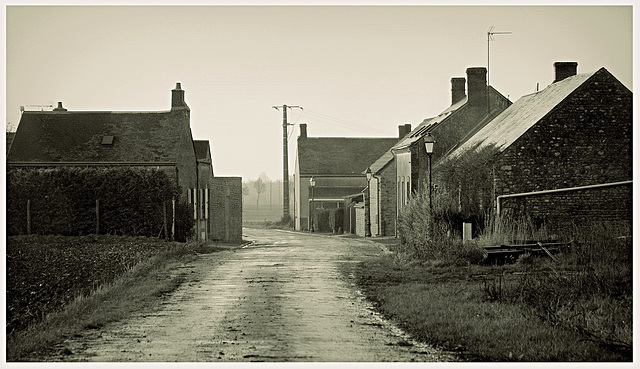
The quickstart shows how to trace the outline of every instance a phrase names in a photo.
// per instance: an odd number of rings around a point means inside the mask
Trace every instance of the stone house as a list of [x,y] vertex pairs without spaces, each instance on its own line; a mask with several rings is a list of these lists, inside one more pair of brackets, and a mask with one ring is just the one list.
[[376,224],[377,233],[372,230],[372,235],[397,235],[397,216],[408,202],[412,194],[416,192],[423,186],[428,185],[428,159],[424,145],[424,137],[430,132],[435,138],[436,142],[432,160],[433,164],[480,129],[512,103],[492,87],[487,85],[485,67],[467,68],[467,78],[455,77],[451,79],[451,105],[436,117],[424,119],[413,131],[407,124],[409,132],[387,152],[376,160],[371,166],[374,178],[371,208],[371,222]]
[[61,101],[53,111],[24,111],[7,156],[7,167],[69,167],[122,166],[136,168],[156,168],[166,172],[181,190],[182,201],[193,204],[197,239],[206,240],[218,225],[211,223],[210,213],[220,210],[211,208],[209,200],[211,183],[214,177],[208,141],[193,141],[190,123],[190,109],[186,103],[181,86],[179,82],[171,92],[171,110],[152,112],[82,111],[69,111],[63,107]]
[[591,73],[577,74],[577,62],[556,62],[554,82],[544,89],[522,97],[433,167],[438,177],[437,183],[444,186],[456,187],[449,179],[464,170],[477,170],[482,182],[469,183],[465,190],[470,203],[466,211],[495,211],[498,216],[527,217],[537,224],[546,224],[556,228],[566,225],[588,226],[590,222],[619,221],[630,223],[632,211],[632,92],[604,68]]
[[[370,166],[372,174],[372,178],[370,182],[370,214],[371,232],[372,236],[389,236],[396,235],[397,205],[396,187],[397,179],[397,165],[391,150],[388,150]],[[401,139],[411,132],[411,124],[406,124],[398,126],[399,136]]]
[[[310,205],[313,201],[316,211],[345,208],[345,197],[362,192],[367,185],[367,181],[364,172],[366,168],[398,141],[398,137],[386,138],[331,137],[307,137],[307,124],[300,124],[300,135],[297,140],[297,151],[295,167],[294,190],[294,217],[296,230],[310,230],[310,215],[314,212]],[[310,185],[310,180],[313,176],[316,184],[312,191]]]

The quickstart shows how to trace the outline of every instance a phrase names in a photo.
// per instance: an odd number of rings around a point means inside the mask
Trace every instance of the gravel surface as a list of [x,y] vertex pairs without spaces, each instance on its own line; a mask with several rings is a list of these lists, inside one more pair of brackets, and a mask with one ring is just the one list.
[[57,354],[44,361],[153,362],[248,362],[257,361],[280,362],[367,362],[458,361],[456,356],[412,340],[392,324],[381,318],[357,289],[354,276],[344,274],[344,263],[354,263],[385,252],[384,246],[366,241],[274,230],[244,229],[244,238],[253,242],[240,249],[203,255],[196,261],[182,267],[179,272],[187,275],[188,279],[180,288],[164,297],[159,306],[133,315],[130,319],[109,324],[97,330],[90,330],[57,346]]

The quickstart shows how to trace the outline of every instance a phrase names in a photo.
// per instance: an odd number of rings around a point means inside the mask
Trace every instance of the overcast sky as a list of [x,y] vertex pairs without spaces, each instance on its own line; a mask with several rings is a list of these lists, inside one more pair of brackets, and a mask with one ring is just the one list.
[[272,179],[282,179],[282,115],[272,105],[299,105],[305,109],[289,111],[289,123],[297,123],[292,129],[290,142],[291,174],[299,122],[308,123],[308,136],[337,136],[384,137],[397,136],[397,125],[409,123],[414,127],[424,119],[438,114],[450,105],[450,78],[464,77],[467,67],[487,66],[487,29],[513,33],[495,36],[490,45],[490,84],[513,101],[553,82],[555,61],[577,61],[578,73],[593,72],[603,66],[633,91],[632,6],[497,7],[493,6],[271,6],[177,6],[171,7],[137,6],[6,6],[6,122],[14,130],[20,120],[20,106],[56,104],[60,100],[68,110],[153,111],[170,109],[170,90],[180,81],[190,110],[193,139],[210,140],[216,176],[242,176],[244,180],[254,179],[263,171]]

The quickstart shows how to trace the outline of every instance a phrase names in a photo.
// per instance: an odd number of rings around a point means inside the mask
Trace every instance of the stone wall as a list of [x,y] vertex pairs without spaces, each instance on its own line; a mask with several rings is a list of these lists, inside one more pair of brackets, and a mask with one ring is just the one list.
[[501,201],[502,215],[506,217],[511,218],[523,215],[528,215],[533,223],[537,225],[545,224],[552,230],[577,228],[582,229],[589,228],[594,222],[603,223],[615,222],[630,225],[632,220],[632,184],[618,186],[552,193],[525,197],[505,198]]
[[209,181],[210,195],[210,228],[209,239],[214,240],[219,240],[227,242],[237,242],[242,240],[242,177],[214,177]]

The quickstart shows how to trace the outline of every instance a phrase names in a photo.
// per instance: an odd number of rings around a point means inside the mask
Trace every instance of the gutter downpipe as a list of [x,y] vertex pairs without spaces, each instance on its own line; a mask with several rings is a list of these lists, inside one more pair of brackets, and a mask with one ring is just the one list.
[[538,191],[522,193],[510,194],[497,196],[496,201],[497,206],[496,210],[499,217],[501,214],[501,208],[500,203],[501,199],[507,198],[522,197],[540,195],[548,194],[553,193],[575,191],[591,189],[600,188],[612,187],[616,186],[632,184],[633,183],[632,179],[627,181],[615,182],[602,184],[582,186],[549,190]]

